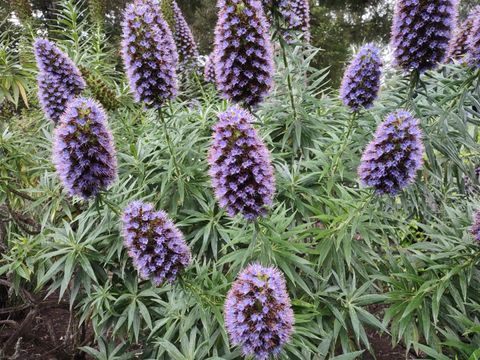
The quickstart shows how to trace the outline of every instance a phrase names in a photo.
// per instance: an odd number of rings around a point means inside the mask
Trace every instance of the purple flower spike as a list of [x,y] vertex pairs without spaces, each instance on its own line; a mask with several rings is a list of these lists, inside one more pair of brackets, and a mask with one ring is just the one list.
[[396,112],[389,114],[384,122],[379,125],[372,141],[367,147],[362,157],[358,172],[362,183],[366,186],[373,187],[378,195],[388,194],[393,196],[397,194],[414,181],[417,171],[423,166],[423,159],[424,147],[422,141],[422,133],[419,125],[419,121],[413,117],[410,113],[404,110],[399,110]]
[[447,58],[449,61],[456,60],[462,60],[467,53],[468,49],[468,41],[473,35],[473,30],[474,20],[480,17],[480,6],[476,6],[471,12],[465,20],[455,29],[453,37],[450,42],[449,47]]
[[245,356],[252,356],[257,360],[267,360],[271,355],[276,356],[281,352],[283,345],[289,341],[293,331],[294,316],[283,275],[280,271],[273,267],[264,267],[258,264],[252,264],[239,274],[227,296],[225,304],[225,324],[231,341],[234,346],[241,346]]
[[180,272],[189,265],[191,258],[190,250],[185,241],[183,235],[164,211],[155,211],[153,205],[144,203],[138,201],[134,201],[125,208],[122,219],[123,223],[123,232],[124,242],[129,254],[133,261],[134,265],[143,279],[151,279],[156,285],[160,285],[166,281],[173,283]]
[[274,71],[272,46],[268,30],[269,26],[264,14],[262,4],[257,0],[219,0],[218,5],[220,11],[215,33],[215,68],[217,87],[224,97],[236,103],[243,103],[250,106],[258,104],[266,97],[272,88]]
[[174,38],[178,52],[179,56],[180,62],[182,66],[195,64],[199,55],[198,48],[192,33],[185,19],[181,10],[175,0],[173,0],[172,4],[174,27]]
[[38,84],[38,94],[41,106],[44,112],[49,119],[56,123],[58,122],[60,117],[65,111],[68,101],[79,95],[86,86],[79,70],[70,58],[63,52],[52,42],[46,39],[38,38],[34,44],[34,51],[37,64],[40,71],[37,78]]
[[474,221],[470,231],[474,238],[477,242],[480,242],[480,211],[476,211],[474,215]]
[[340,91],[341,98],[344,104],[349,107],[352,111],[356,112],[362,109],[367,109],[373,106],[373,102],[378,96],[380,85],[382,62],[379,49],[372,44],[367,44],[361,48],[359,52],[352,61],[345,72]]
[[274,1],[272,6],[272,0],[263,0],[266,7],[275,7],[278,14],[283,36],[289,42],[293,41],[292,33],[297,33],[301,35],[305,41],[309,42],[311,37],[310,30],[310,6],[308,0],[278,0]]
[[207,57],[204,70],[204,77],[205,81],[213,83],[215,82],[215,72],[214,57],[213,53]]
[[178,55],[171,31],[162,16],[159,0],[136,0],[128,5],[124,13],[122,43],[122,56],[130,86],[137,102],[142,102],[149,108],[160,108],[165,101],[173,99],[177,95],[178,89],[176,70],[178,63]]
[[467,42],[467,61],[469,65],[473,67],[480,68],[480,7],[477,7],[477,12],[473,21],[471,32],[469,38]]
[[275,180],[269,152],[252,125],[253,117],[249,112],[236,106],[219,115],[219,122],[214,126],[213,142],[209,152],[210,175],[212,179],[212,184],[215,191],[215,195],[221,207],[225,209],[231,218],[240,212],[247,220],[253,220],[266,214],[266,207],[271,206],[275,190]]
[[397,0],[394,15],[392,29],[392,46],[394,50],[394,54],[395,64],[405,71],[410,71],[415,70],[421,72],[434,68],[445,59],[453,29],[456,21],[457,14],[458,0]]
[[71,196],[76,195],[86,200],[97,195],[100,191],[108,188],[116,180],[117,168],[116,154],[111,132],[107,129],[106,115],[101,105],[90,99],[78,98],[70,102],[57,127],[54,132],[53,161],[63,184]]

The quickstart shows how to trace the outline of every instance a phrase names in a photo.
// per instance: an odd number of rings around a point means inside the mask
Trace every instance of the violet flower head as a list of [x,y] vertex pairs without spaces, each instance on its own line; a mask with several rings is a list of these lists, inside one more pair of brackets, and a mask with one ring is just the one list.
[[480,243],[480,211],[476,211],[474,215],[473,223],[471,228],[470,231],[476,241]]
[[77,98],[69,102],[67,109],[60,119],[59,124],[54,132],[53,155],[53,161],[61,181],[71,196],[76,195],[86,200],[95,196],[102,190],[106,190],[116,179],[117,171],[117,163],[113,137],[107,126],[106,114],[100,104],[90,99],[82,98]]
[[470,35],[467,42],[467,54],[466,59],[468,64],[473,67],[480,68],[480,7],[477,8],[478,11],[473,21],[472,28]]
[[311,37],[310,30],[310,11],[309,0],[278,0],[277,4],[274,3],[278,12],[280,23],[280,28],[282,29],[282,33],[285,39],[290,43],[293,39],[293,34],[296,33],[300,34],[305,41],[309,42]]
[[56,123],[58,122],[60,117],[66,109],[68,101],[79,95],[86,86],[79,70],[72,60],[52,42],[46,39],[38,38],[34,44],[34,51],[37,64],[40,71],[37,78],[38,84],[38,95],[41,106],[44,112],[49,119]]
[[191,258],[190,250],[185,241],[182,233],[164,211],[156,211],[152,204],[144,203],[138,201],[134,201],[125,208],[122,219],[123,223],[123,231],[124,243],[132,260],[142,279],[151,279],[156,285],[160,285],[166,281],[173,283],[180,272],[189,265]]
[[283,345],[289,341],[293,331],[294,316],[283,275],[279,270],[273,267],[264,267],[258,264],[252,264],[241,272],[227,295],[225,306],[225,324],[231,341],[234,346],[241,346],[245,356],[252,356],[257,360],[266,360],[271,355],[276,356],[281,352]]
[[467,18],[460,24],[459,24],[455,30],[452,38],[449,45],[449,49],[447,57],[448,61],[458,60],[462,60],[468,51],[468,42],[473,34],[473,27],[475,19],[480,17],[480,6],[476,6],[470,13]]
[[137,0],[129,4],[124,12],[122,42],[122,56],[130,86],[137,102],[142,102],[149,108],[160,108],[165,101],[173,99],[177,95],[178,89],[176,70],[178,63],[178,55],[172,34],[162,15],[159,0]]
[[178,52],[180,62],[183,66],[187,64],[193,64],[196,62],[199,55],[198,48],[190,28],[184,17],[182,12],[175,0],[173,0],[172,4],[174,27],[173,32],[174,38]]
[[273,49],[268,30],[269,26],[264,14],[262,4],[257,0],[219,0],[218,5],[219,9],[219,16],[215,31],[215,70],[217,87],[223,97],[236,103],[243,103],[250,106],[258,105],[268,94],[272,88],[274,71],[273,56]]
[[414,181],[417,171],[423,166],[423,159],[424,147],[422,141],[422,133],[419,125],[419,121],[413,117],[410,113],[404,110],[399,110],[388,115],[385,121],[379,125],[372,141],[368,145],[363,154],[358,171],[361,181],[366,186],[373,187],[378,195],[388,194],[393,196],[397,194]]
[[392,29],[392,46],[394,50],[394,63],[405,71],[417,71],[421,72],[432,69],[445,60],[451,36],[455,25],[457,14],[458,0],[397,0],[394,15]]
[[204,73],[204,77],[205,81],[213,83],[215,82],[215,68],[214,59],[214,55],[212,52],[207,58],[205,64]]
[[344,104],[349,107],[352,111],[356,112],[362,109],[367,109],[373,106],[373,102],[378,96],[380,86],[381,70],[383,64],[380,54],[380,50],[372,44],[367,44],[361,48],[348,67],[345,72],[340,90],[340,96]]
[[247,110],[234,106],[219,115],[219,121],[214,127],[213,141],[209,153],[208,159],[210,167],[209,173],[211,177],[215,195],[221,207],[232,217],[240,213],[248,220],[253,220],[266,214],[266,208],[272,205],[273,198],[275,191],[275,180],[269,152],[252,125],[253,117]]

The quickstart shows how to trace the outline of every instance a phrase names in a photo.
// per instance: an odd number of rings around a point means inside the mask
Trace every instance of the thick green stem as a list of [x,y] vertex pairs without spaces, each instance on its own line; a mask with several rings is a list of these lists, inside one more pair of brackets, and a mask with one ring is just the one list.
[[174,151],[173,143],[172,143],[171,139],[167,126],[162,109],[160,108],[158,111],[160,120],[162,124],[165,136],[169,150],[169,152],[173,162],[176,174],[176,175],[180,177],[181,172],[180,172],[179,168]]
[[287,84],[289,91],[289,96],[292,110],[294,119],[294,122],[298,121],[297,120],[297,112],[295,104],[295,98],[294,100],[292,81],[289,67],[288,60],[286,53],[285,44],[283,39],[280,39],[280,44],[282,51],[282,56],[285,68],[287,72]]
[[335,173],[338,167],[340,160],[350,143],[349,139],[354,128],[355,128],[357,116],[358,115],[355,111],[349,119],[347,130],[343,135],[341,141],[341,147],[339,151],[337,153],[334,159],[331,173],[332,177]]

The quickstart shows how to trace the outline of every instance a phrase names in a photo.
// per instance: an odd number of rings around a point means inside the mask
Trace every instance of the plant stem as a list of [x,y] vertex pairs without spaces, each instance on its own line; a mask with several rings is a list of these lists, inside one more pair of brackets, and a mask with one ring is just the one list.
[[349,144],[349,141],[348,141],[355,126],[358,113],[354,112],[350,118],[349,119],[347,130],[343,135],[341,141],[341,147],[339,151],[336,155],[334,159],[334,160],[331,173],[332,177],[334,175],[337,169],[342,156]]
[[291,75],[289,69],[288,59],[286,55],[286,52],[284,40],[280,37],[280,44],[282,51],[282,56],[284,65],[287,72],[287,85],[289,90],[289,94],[291,106],[293,112],[294,122],[298,121],[297,120],[297,112],[295,104],[295,99],[294,99],[292,82]]
[[174,151],[173,143],[172,142],[170,136],[165,120],[163,112],[164,111],[160,108],[158,111],[159,117],[162,124],[167,143],[169,150],[170,155],[172,159],[177,176],[180,177],[181,172],[180,172],[179,168]]

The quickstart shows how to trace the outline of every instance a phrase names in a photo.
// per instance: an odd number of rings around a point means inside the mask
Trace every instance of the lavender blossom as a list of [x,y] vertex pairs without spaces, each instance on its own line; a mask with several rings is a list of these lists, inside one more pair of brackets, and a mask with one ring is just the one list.
[[204,70],[204,77],[205,81],[213,83],[215,82],[215,67],[213,53],[207,57]]
[[123,232],[124,242],[130,256],[141,277],[145,279],[150,278],[155,284],[159,285],[167,281],[171,283],[174,282],[178,274],[190,263],[191,255],[190,250],[185,241],[183,235],[164,211],[155,211],[153,205],[143,203],[138,201],[134,201],[127,206],[123,214]]
[[477,242],[480,242],[480,211],[476,211],[474,215],[474,220],[471,228],[470,231],[474,238]]
[[175,41],[179,56],[180,62],[183,66],[195,64],[199,55],[198,48],[192,33],[185,19],[181,10],[175,0],[173,0],[172,4],[174,27],[173,32]]
[[252,356],[257,360],[265,360],[271,355],[275,356],[280,353],[284,344],[288,342],[293,331],[294,316],[287,291],[285,281],[281,272],[273,267],[264,267],[258,264],[252,264],[240,273],[228,294],[225,304],[225,324],[233,346],[241,346],[245,356]]
[[476,6],[471,12],[465,20],[455,29],[454,34],[450,42],[449,47],[447,58],[448,61],[457,60],[463,60],[464,55],[466,55],[468,50],[468,41],[473,34],[473,30],[474,20],[480,16],[480,6]]
[[422,141],[422,135],[418,120],[413,117],[410,113],[404,110],[399,110],[396,112],[389,114],[384,122],[380,124],[374,136],[374,140],[368,145],[364,152],[358,171],[361,180],[364,185],[373,187],[377,195],[388,194],[393,196],[397,194],[414,181],[417,172],[423,164],[423,159],[424,147]]
[[271,206],[275,189],[275,180],[273,170],[271,165],[269,152],[252,125],[253,117],[249,112],[236,106],[219,115],[219,121],[214,128],[213,142],[209,152],[210,174],[216,197],[221,207],[226,209],[227,213],[232,217],[240,213],[249,221],[266,214],[266,207]]
[[290,43],[293,39],[293,34],[297,33],[301,35],[305,41],[309,42],[311,37],[310,30],[310,8],[308,0],[278,0],[274,1],[270,0],[263,0],[264,4],[264,7],[273,11],[272,17],[278,16],[279,24],[281,32],[285,39]]
[[136,102],[143,102],[148,108],[160,108],[165,101],[173,99],[177,95],[178,89],[176,70],[178,63],[178,55],[171,31],[162,16],[159,0],[136,0],[128,5],[124,13],[122,43],[122,56],[131,88],[134,93]]
[[40,71],[37,78],[38,84],[38,94],[41,106],[44,112],[49,119],[56,123],[65,110],[68,101],[79,95],[86,86],[79,70],[70,58],[52,42],[46,39],[38,38],[34,44],[34,51],[37,64]]
[[475,17],[473,21],[471,32],[467,42],[467,63],[473,67],[480,68],[480,7],[477,7],[477,12]]
[[378,96],[380,85],[381,69],[383,64],[380,55],[380,50],[372,44],[367,44],[361,48],[345,72],[340,91],[340,95],[343,102],[346,106],[350,107],[352,111],[356,112],[362,109],[367,109],[373,106],[373,102]]
[[220,9],[219,16],[215,32],[215,68],[217,87],[224,97],[236,103],[243,103],[252,107],[261,102],[268,94],[272,88],[274,71],[272,46],[268,29],[269,25],[266,20],[261,3],[257,0],[219,0],[218,5]]
[[107,126],[106,114],[100,104],[90,99],[78,98],[70,102],[54,133],[53,160],[61,181],[71,196],[76,195],[86,200],[97,195],[101,190],[105,190],[114,182],[117,172],[116,154],[113,141],[113,137]]
[[421,72],[434,68],[445,59],[457,15],[458,0],[398,0],[396,4],[393,21],[392,32],[392,45],[394,52],[395,64],[405,71],[411,71],[413,70]]

